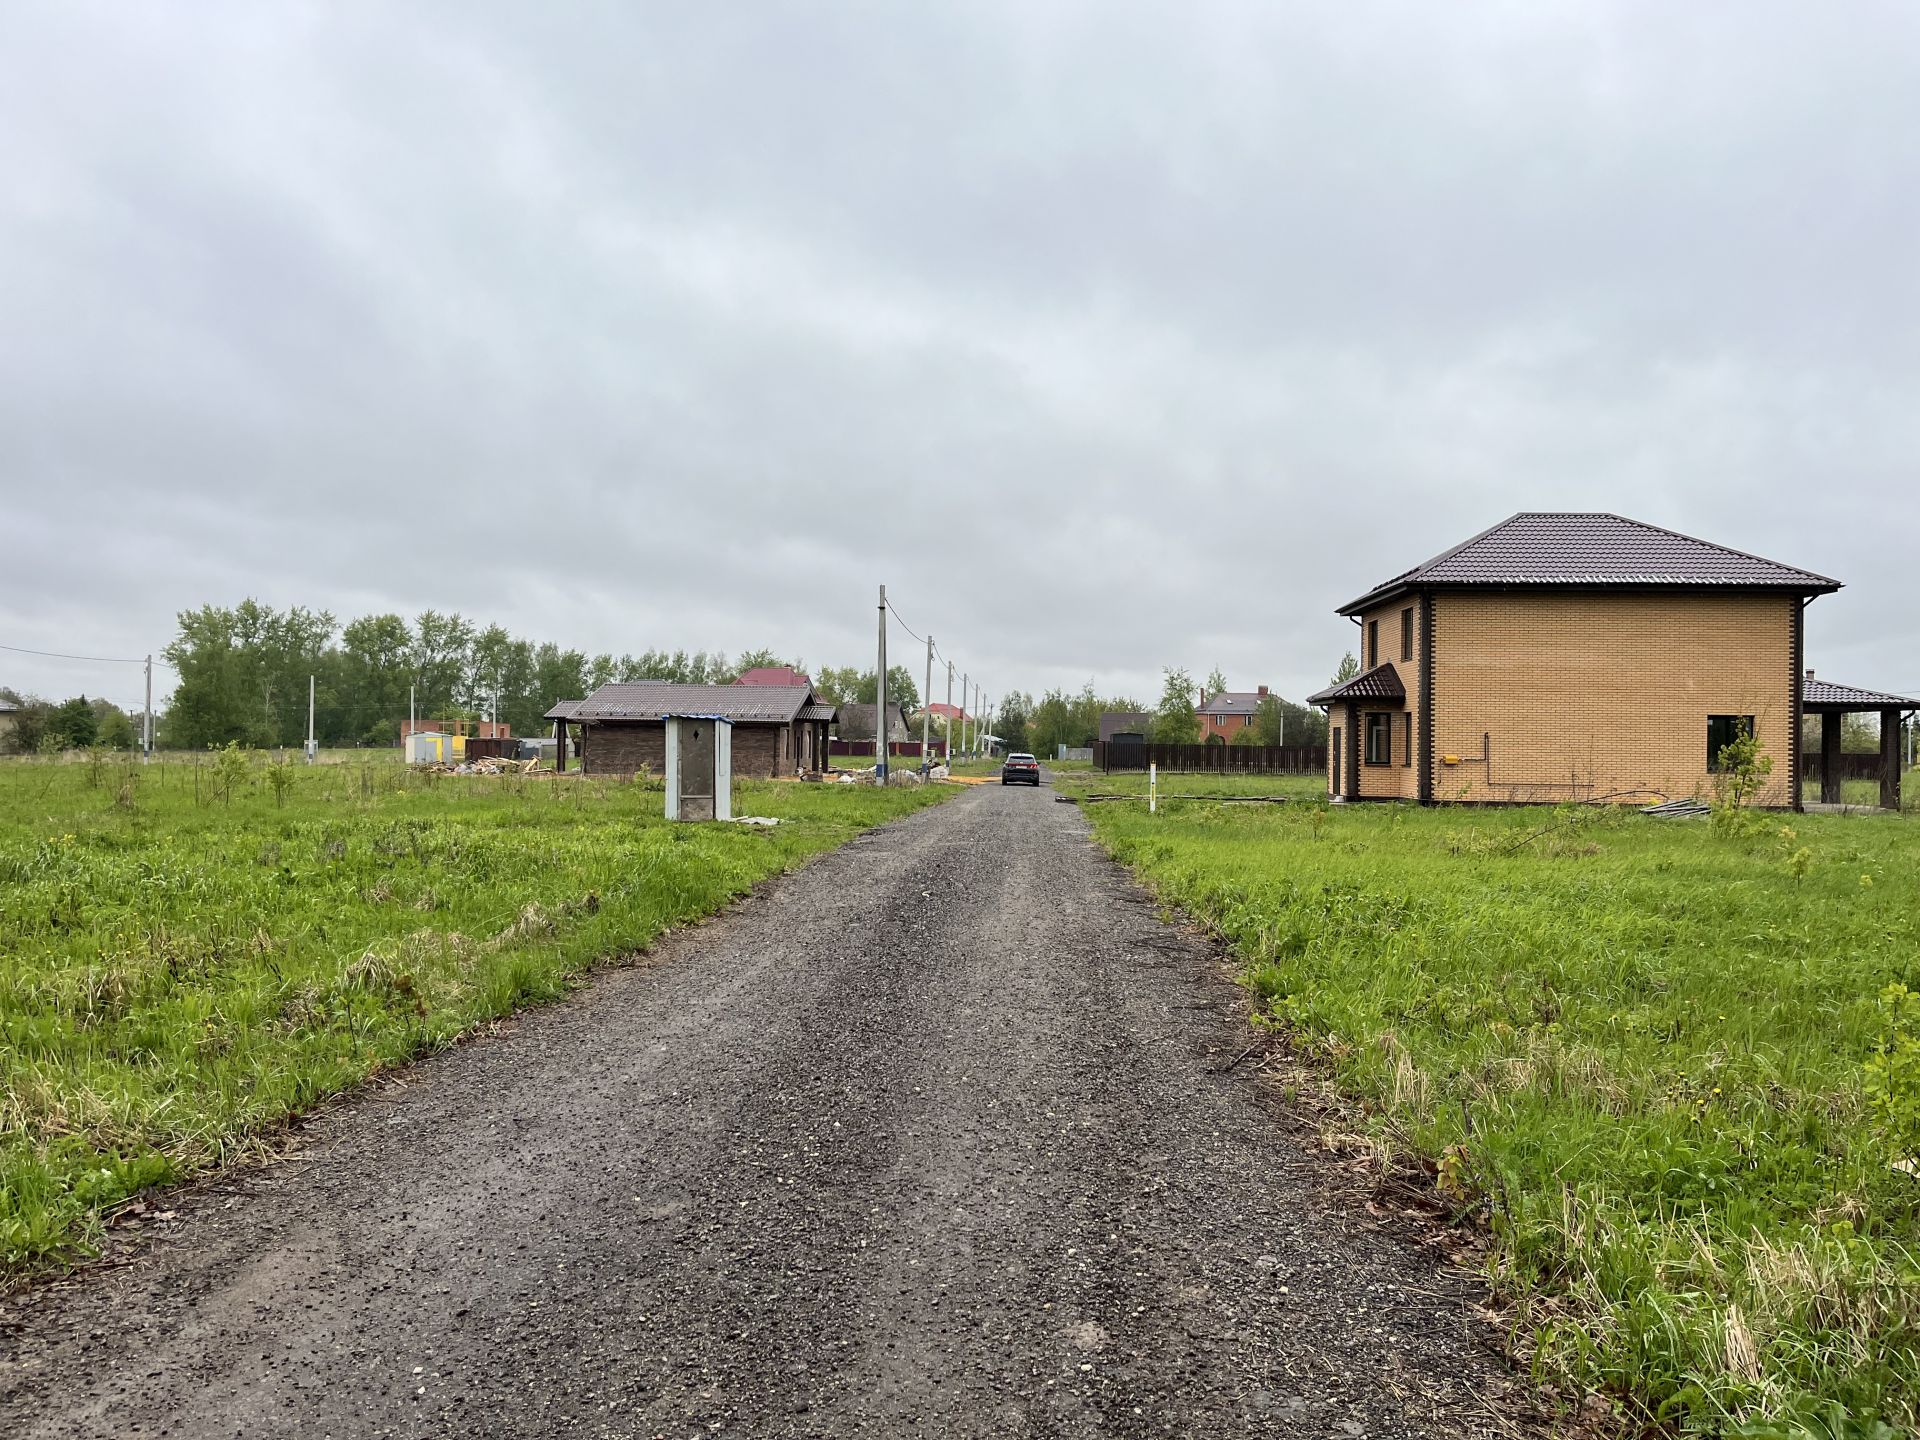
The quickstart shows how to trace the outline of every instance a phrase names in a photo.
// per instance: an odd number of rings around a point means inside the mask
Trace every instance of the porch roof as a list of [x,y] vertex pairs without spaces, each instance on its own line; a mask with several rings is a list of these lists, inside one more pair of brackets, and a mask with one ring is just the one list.
[[1802,708],[1807,713],[1838,714],[1890,710],[1920,710],[1920,700],[1818,680],[1809,673],[1803,681]]
[[1405,703],[1406,691],[1393,663],[1385,662],[1358,674],[1346,681],[1327,688],[1309,697],[1307,703],[1318,706],[1330,706],[1334,704],[1359,701]]

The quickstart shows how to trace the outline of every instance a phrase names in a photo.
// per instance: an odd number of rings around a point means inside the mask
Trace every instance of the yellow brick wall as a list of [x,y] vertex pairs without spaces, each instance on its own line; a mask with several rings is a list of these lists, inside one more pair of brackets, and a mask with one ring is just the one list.
[[[1550,801],[1616,795],[1621,803],[1713,793],[1707,763],[1707,719],[1712,714],[1754,715],[1760,744],[1775,766],[1759,804],[1788,805],[1789,740],[1794,682],[1792,639],[1797,596],[1517,592],[1502,594],[1437,594],[1434,598],[1434,796],[1435,800]],[[1448,753],[1461,757],[1457,766],[1442,763]],[[1485,734],[1491,760],[1482,760]]]
[[[1353,737],[1360,746],[1359,791],[1361,797],[1418,799],[1418,721],[1420,697],[1420,614],[1417,596],[1408,598],[1364,613],[1361,618],[1359,653],[1363,668],[1368,668],[1367,625],[1370,620],[1379,623],[1378,661],[1393,664],[1408,695],[1405,708],[1382,704],[1361,707]],[[1390,764],[1383,767],[1365,763],[1365,716],[1368,710],[1389,712],[1391,729]],[[1402,610],[1413,609],[1414,631],[1413,659],[1402,659]],[[1407,764],[1407,715],[1413,716],[1413,764]]]

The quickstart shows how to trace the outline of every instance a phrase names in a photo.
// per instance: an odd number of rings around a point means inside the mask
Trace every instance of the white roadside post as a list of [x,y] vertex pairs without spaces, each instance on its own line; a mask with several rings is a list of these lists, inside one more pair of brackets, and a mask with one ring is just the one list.
[[1149,806],[1150,814],[1157,813],[1157,763],[1150,763],[1150,773]]
[[314,702],[315,692],[314,677],[310,674],[309,681],[309,725],[306,746],[306,763],[310,765],[315,763],[317,748],[315,738],[315,709]]

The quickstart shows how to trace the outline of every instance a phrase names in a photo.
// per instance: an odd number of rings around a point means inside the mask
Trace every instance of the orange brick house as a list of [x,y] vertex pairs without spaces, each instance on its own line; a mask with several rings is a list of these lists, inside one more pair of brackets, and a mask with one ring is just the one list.
[[1612,514],[1522,512],[1340,607],[1361,629],[1362,670],[1310,698],[1329,712],[1328,786],[1334,798],[1514,803],[1601,800],[1642,804],[1709,793],[1720,747],[1749,727],[1775,765],[1758,803],[1798,808],[1805,604],[1840,587],[1839,581]]
[[1253,692],[1219,691],[1209,697],[1196,713],[1200,724],[1201,743],[1230,743],[1239,732],[1253,725],[1257,718],[1260,704],[1269,694],[1268,686],[1263,685]]

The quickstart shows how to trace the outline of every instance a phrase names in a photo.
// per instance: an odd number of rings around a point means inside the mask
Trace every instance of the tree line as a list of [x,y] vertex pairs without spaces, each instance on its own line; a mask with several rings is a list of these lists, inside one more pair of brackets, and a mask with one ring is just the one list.
[[29,754],[91,748],[97,745],[116,750],[132,749],[138,742],[136,719],[111,701],[79,695],[60,703],[0,686],[0,699],[16,707],[6,718],[11,722],[0,735],[0,750]]
[[[562,699],[583,697],[606,683],[657,679],[686,684],[729,684],[750,668],[787,665],[804,672],[807,665],[762,648],[730,658],[722,652],[650,649],[634,654],[595,654],[514,636],[499,625],[482,626],[456,612],[424,611],[411,619],[392,612],[340,622],[329,612],[296,606],[279,610],[250,599],[233,606],[208,605],[179,613],[176,637],[160,653],[178,677],[169,702],[156,717],[156,743],[174,749],[239,744],[257,748],[299,747],[306,739],[309,676],[313,685],[315,738],[326,748],[396,745],[410,704],[421,723],[471,721],[494,715],[517,735],[543,732],[545,712]],[[1198,686],[1185,669],[1168,667],[1159,703],[1150,708],[1127,696],[1101,697],[1093,687],[1010,693],[995,703],[994,728],[1009,749],[1046,755],[1095,743],[1104,711],[1148,712],[1154,741],[1192,744],[1200,739],[1199,707],[1228,686],[1217,668]],[[137,744],[137,720],[107,701],[80,696],[58,704],[0,689],[16,706],[11,749],[27,751]],[[1324,744],[1326,717],[1318,711],[1270,695],[1234,744]],[[874,668],[828,666],[813,673],[814,688],[830,703],[873,703],[877,686]],[[910,667],[889,665],[888,699],[914,712],[922,701]]]
[[[1202,731],[1199,712],[1211,697],[1231,688],[1217,667],[1200,686],[1184,668],[1167,667],[1160,700],[1150,708],[1127,696],[1100,698],[1090,682],[1077,693],[1048,689],[1037,702],[1027,693],[1014,691],[997,704],[992,726],[1009,750],[1051,757],[1060,745],[1080,749],[1097,741],[1103,712],[1139,713],[1148,716],[1149,736],[1155,743],[1182,744],[1200,743]],[[1324,745],[1328,723],[1323,712],[1270,695],[1261,699],[1252,724],[1234,734],[1230,743],[1246,745]]]
[[[806,664],[759,649],[731,658],[720,652],[650,649],[634,654],[595,654],[515,636],[499,625],[481,625],[455,612],[425,611],[411,619],[392,613],[363,616],[342,624],[329,612],[296,606],[279,610],[250,599],[233,606],[208,605],[178,614],[176,635],[160,654],[178,678],[165,708],[156,715],[156,744],[181,750],[237,743],[256,748],[299,747],[307,736],[309,677],[313,684],[314,736],[323,747],[395,746],[410,708],[423,724],[496,717],[518,735],[546,730],[545,712],[560,700],[585,696],[606,682],[652,680],[691,684],[730,684],[750,667]],[[137,743],[135,720],[108,702],[77,697],[62,704],[0,690],[15,705],[11,749],[30,752],[104,745],[124,749]],[[828,667],[815,676],[815,688],[832,703],[873,702],[877,686],[874,669]],[[918,688],[906,667],[889,666],[889,698],[918,707]]]

